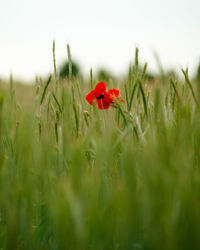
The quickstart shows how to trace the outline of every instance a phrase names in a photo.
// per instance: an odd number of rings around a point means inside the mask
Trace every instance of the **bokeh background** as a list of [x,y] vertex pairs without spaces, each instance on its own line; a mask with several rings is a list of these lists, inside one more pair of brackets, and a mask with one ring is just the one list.
[[199,13],[200,5],[200,1],[196,0],[159,0],[140,1],[130,0],[103,0],[99,1],[89,0],[74,0],[69,1],[59,0],[55,1],[51,0],[34,0],[29,1],[25,0],[0,0],[0,77],[8,78],[11,72],[17,78],[28,81],[32,79],[37,75],[45,75],[53,70],[52,56],[52,42],[54,38],[56,42],[56,56],[57,64],[60,66],[67,56],[66,44],[70,43],[73,59],[78,61],[84,74],[88,74],[91,65],[95,71],[102,66],[118,75],[125,73],[129,63],[133,57],[135,47],[138,46],[140,50],[140,56],[142,61],[147,61],[151,70],[156,72],[157,68],[154,53],[156,51],[162,61],[163,66],[169,69],[171,68],[178,70],[182,67],[189,67],[191,74],[195,71],[200,60],[200,17]]

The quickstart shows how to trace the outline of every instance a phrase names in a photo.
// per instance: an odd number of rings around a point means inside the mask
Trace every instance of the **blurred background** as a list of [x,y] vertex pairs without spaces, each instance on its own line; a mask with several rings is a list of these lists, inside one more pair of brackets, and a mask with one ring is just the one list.
[[130,62],[133,59],[135,47],[138,46],[140,51],[140,57],[142,62],[148,61],[149,70],[156,73],[157,67],[154,54],[157,53],[161,59],[163,66],[170,70],[171,69],[179,71],[181,67],[189,67],[191,75],[196,71],[200,60],[200,1],[196,0],[159,0],[140,1],[130,0],[103,0],[99,1],[89,0],[74,0],[69,1],[59,0],[55,1],[51,0],[16,0],[0,0],[0,77],[4,78],[8,78],[11,72],[15,78],[30,82],[37,75],[44,76],[53,70],[52,47],[53,39],[55,39],[56,45],[56,60],[58,67],[62,68],[67,56],[66,44],[69,43],[71,47],[72,59],[77,62],[82,73],[87,75],[91,66],[96,71],[101,69],[105,69],[117,76],[126,73]]

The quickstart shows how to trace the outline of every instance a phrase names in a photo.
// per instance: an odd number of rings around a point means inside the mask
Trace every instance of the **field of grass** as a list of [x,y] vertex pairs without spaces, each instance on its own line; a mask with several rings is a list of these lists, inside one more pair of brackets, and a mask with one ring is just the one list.
[[[200,249],[200,97],[199,83],[189,79],[187,70],[183,71],[184,81],[164,75],[152,82],[147,81],[145,77],[146,65],[139,71],[138,52],[136,48],[134,71],[131,67],[126,81],[119,82],[107,81],[108,89],[115,88],[120,90],[120,95],[126,103],[118,102],[107,110],[99,110],[96,105],[90,106],[84,97],[96,86],[97,82],[90,71],[90,81],[86,84],[70,75],[67,80],[61,81],[58,77],[55,63],[54,74],[46,80],[38,79],[34,86],[18,86],[11,79],[9,85],[0,88],[0,249],[54,250],[67,249],[73,250],[146,249],[195,250]],[[70,51],[68,46],[68,56],[71,63]]]

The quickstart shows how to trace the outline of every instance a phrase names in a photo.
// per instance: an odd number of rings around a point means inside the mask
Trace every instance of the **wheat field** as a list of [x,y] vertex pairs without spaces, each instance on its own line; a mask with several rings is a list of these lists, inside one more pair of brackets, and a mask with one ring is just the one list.
[[138,49],[136,48],[134,66],[129,68],[129,75],[123,80],[107,80],[107,89],[117,88],[124,103],[116,100],[108,109],[98,109],[98,105],[91,106],[86,100],[86,95],[93,90],[98,82],[93,76],[91,69],[88,81],[73,77],[71,69],[72,63],[70,49],[68,45],[69,77],[64,80],[60,80],[56,67],[54,43],[54,73],[45,79],[37,78],[34,85],[26,86],[18,84],[11,78],[8,84],[1,84],[0,91],[0,249],[29,249],[48,249],[52,250],[69,249],[74,250],[141,249],[200,250],[200,193],[200,82],[189,78],[187,69],[182,70],[183,78],[170,76],[163,73],[153,81],[146,80],[147,63],[140,69]]

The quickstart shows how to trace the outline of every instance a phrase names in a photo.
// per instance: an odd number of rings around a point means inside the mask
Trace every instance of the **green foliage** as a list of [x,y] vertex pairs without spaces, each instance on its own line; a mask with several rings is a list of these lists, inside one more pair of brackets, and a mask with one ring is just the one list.
[[111,79],[112,78],[113,78],[112,74],[106,69],[104,68],[100,68],[98,71],[96,76],[99,81],[107,81]]
[[[65,62],[64,62],[62,66],[60,68],[60,78],[70,77],[69,76],[69,62],[67,61]],[[74,62],[72,62],[72,76],[76,77],[78,76],[80,72],[80,68],[78,64]]]
[[[120,94],[127,104],[119,103],[107,110],[100,110],[95,106],[90,106],[84,99],[94,86],[93,74],[91,69],[89,85],[79,84],[80,79],[71,77],[70,84],[58,84],[49,77],[47,81],[37,85],[32,99],[28,98],[25,91],[23,97],[28,105],[18,106],[22,100],[17,93],[18,86],[10,78],[10,88],[0,92],[0,249],[20,249],[55,250],[70,249],[74,250],[131,249],[164,249],[168,250],[199,249],[200,241],[200,201],[200,115],[197,96],[197,87],[189,78],[187,70],[183,71],[185,82],[175,81],[167,76],[163,78],[166,84],[159,80],[153,85],[149,84],[146,77],[147,63],[141,72],[137,66],[134,70],[130,67],[128,80],[120,85],[113,82],[113,87],[120,88]],[[135,63],[139,65],[138,49],[136,51]],[[68,57],[71,50],[68,46]]]

